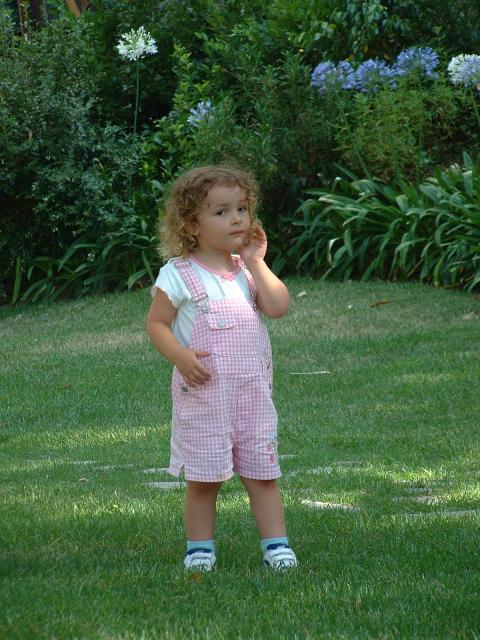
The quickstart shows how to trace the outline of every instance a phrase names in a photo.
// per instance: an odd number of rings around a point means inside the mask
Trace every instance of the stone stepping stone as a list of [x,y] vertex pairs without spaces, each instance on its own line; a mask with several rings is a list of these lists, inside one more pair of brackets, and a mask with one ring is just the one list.
[[143,469],[143,473],[149,474],[158,473],[168,472],[168,468],[159,468],[154,467],[154,468]]
[[338,461],[334,464],[336,465],[341,466],[363,466],[365,463],[361,461],[351,460],[347,460],[343,461]]
[[285,474],[285,477],[295,476],[302,473],[315,474],[330,474],[337,469],[344,467],[350,467],[359,466],[363,464],[363,463],[355,461],[340,461],[335,463],[333,465],[302,470],[293,470]]
[[428,493],[431,491],[433,491],[433,487],[429,487],[425,486],[427,487],[407,487],[403,489],[405,493],[412,494],[424,493]]
[[293,477],[302,474],[330,474],[334,471],[334,467],[320,467],[320,468],[300,470],[293,470],[284,474],[284,477]]
[[80,460],[76,461],[70,461],[71,464],[78,465],[86,465],[95,464],[95,461],[89,460]]
[[163,482],[148,482],[144,485],[157,489],[167,490],[171,490],[179,488],[182,488],[186,486],[186,482],[176,481],[167,481]]
[[456,517],[469,516],[480,515],[480,509],[473,509],[469,510],[453,510],[435,511],[415,513],[402,514],[407,517],[420,518],[425,517],[429,518],[434,517],[440,517],[444,518],[449,517]]
[[302,474],[330,474],[334,471],[334,467],[329,466],[327,467],[321,467],[312,469],[298,470],[293,470],[284,474],[285,477],[289,477],[296,476]]
[[312,375],[318,375],[331,374],[332,372],[328,370],[317,370],[317,371],[297,372],[290,372],[290,375],[302,376],[305,375],[307,376]]
[[359,512],[361,509],[352,505],[318,501],[314,501],[306,499],[301,499],[300,502],[305,505],[313,508],[320,509],[335,509],[352,512]]
[[393,497],[392,500],[396,502],[414,502],[428,504],[437,504],[441,501],[440,497],[432,495],[426,496],[403,496]]
[[284,474],[284,477],[288,477],[295,476],[305,473],[306,474],[329,474],[333,472],[334,468],[332,467],[319,467],[319,468],[300,470],[293,470],[288,472]]
[[446,481],[438,480],[440,481],[431,480],[427,484],[415,485],[407,483],[398,483],[397,486],[398,489],[407,493],[429,493],[440,488],[451,487],[454,483],[451,481]]
[[117,469],[121,469],[132,468],[136,465],[132,464],[115,464],[113,465],[103,465],[95,468],[97,469],[95,470],[108,471]]

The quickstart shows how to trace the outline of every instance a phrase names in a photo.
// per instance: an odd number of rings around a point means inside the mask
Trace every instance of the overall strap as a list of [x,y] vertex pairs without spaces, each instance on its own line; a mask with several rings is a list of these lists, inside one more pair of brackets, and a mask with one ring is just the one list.
[[192,301],[196,306],[200,307],[202,311],[207,313],[209,310],[209,301],[208,296],[201,281],[193,269],[189,260],[181,258],[176,258],[171,260],[177,269],[192,297]]

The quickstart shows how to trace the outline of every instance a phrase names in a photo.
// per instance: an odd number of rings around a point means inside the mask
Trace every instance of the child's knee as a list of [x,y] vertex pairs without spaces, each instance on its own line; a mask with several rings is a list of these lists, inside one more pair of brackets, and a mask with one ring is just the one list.
[[253,492],[262,491],[277,491],[277,480],[275,479],[266,480],[260,479],[255,479],[245,478],[241,477],[241,480],[248,492],[253,491]]
[[187,492],[199,495],[214,494],[218,493],[221,488],[222,482],[209,482],[191,481],[187,481]]

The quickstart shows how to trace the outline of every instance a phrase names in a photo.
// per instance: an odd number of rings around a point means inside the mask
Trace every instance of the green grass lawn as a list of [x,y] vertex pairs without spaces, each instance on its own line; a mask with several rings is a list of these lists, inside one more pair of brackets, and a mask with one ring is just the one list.
[[294,278],[288,282],[292,295],[291,313],[284,319],[269,321],[275,360],[274,394],[280,419],[280,445],[288,534],[301,563],[298,570],[280,576],[262,568],[260,545],[239,479],[225,483],[219,498],[216,536],[218,568],[212,575],[184,575],[183,489],[161,490],[147,483],[175,480],[162,471],[169,459],[170,367],[152,348],[144,330],[150,299],[147,291],[49,305],[0,308],[1,354],[0,427],[0,639],[186,639],[423,638],[480,638],[480,514],[479,365],[480,299],[465,294],[410,285],[344,283],[333,284]]

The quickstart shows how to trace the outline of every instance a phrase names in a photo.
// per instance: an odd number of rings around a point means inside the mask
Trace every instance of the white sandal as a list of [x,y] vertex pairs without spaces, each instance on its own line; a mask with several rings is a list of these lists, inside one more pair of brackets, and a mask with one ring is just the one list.
[[283,570],[298,566],[297,558],[289,545],[281,544],[273,544],[268,547],[264,554],[264,564],[269,567],[275,570]]
[[185,569],[189,570],[205,572],[211,571],[215,567],[216,559],[215,553],[208,549],[199,548],[188,551],[185,557],[184,562]]

